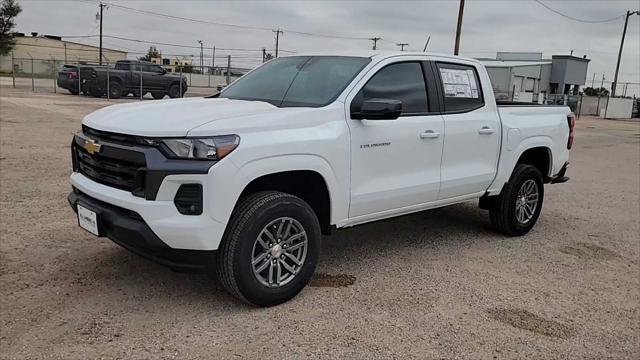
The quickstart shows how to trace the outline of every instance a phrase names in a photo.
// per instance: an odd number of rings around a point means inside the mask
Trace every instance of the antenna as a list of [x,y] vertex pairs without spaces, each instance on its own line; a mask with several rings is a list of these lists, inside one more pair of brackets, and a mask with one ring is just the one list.
[[423,52],[426,52],[426,50],[430,41],[431,36],[429,35],[427,40],[423,49]]

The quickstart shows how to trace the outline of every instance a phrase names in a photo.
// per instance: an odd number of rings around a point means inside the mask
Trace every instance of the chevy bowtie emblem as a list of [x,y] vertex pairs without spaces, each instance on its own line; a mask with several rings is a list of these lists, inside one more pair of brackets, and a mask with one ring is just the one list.
[[99,152],[101,148],[101,144],[96,143],[94,140],[88,139],[86,141],[85,139],[84,147],[86,151],[90,154],[93,154]]

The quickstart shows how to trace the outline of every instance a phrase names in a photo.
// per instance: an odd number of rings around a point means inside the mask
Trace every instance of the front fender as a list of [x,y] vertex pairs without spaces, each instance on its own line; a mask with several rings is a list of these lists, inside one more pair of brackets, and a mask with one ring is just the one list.
[[219,164],[226,163],[223,172],[221,166],[213,166],[210,171],[212,179],[208,191],[208,197],[213,201],[213,218],[225,224],[227,223],[238,199],[244,189],[254,180],[262,176],[283,172],[304,170],[313,171],[321,175],[325,182],[329,191],[331,211],[331,224],[337,223],[337,219],[344,219],[348,211],[348,189],[343,189],[339,186],[337,177],[329,163],[320,156],[312,154],[290,154],[265,157],[254,159],[239,166],[233,163],[233,159],[226,159]]

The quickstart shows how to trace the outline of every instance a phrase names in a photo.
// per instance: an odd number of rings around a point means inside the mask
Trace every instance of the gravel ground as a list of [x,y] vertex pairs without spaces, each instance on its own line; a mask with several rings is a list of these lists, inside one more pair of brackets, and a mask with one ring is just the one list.
[[250,308],[228,297],[216,282],[202,274],[179,274],[138,257],[103,238],[97,239],[77,227],[75,216],[66,201],[70,168],[69,144],[84,115],[108,104],[103,100],[51,94],[38,94],[2,87],[0,97],[0,228],[0,357],[7,358],[255,358],[271,355],[286,358],[640,358],[640,123],[580,118],[568,184],[547,186],[543,213],[535,229],[525,237],[507,238],[489,229],[488,215],[471,202],[340,231],[325,239],[317,277],[297,298],[281,306],[265,309]]

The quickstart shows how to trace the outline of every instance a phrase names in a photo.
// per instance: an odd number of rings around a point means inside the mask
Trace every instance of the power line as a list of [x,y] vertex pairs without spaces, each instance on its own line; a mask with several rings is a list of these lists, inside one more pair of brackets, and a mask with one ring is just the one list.
[[612,18],[600,20],[596,20],[582,19],[567,15],[545,4],[540,0],[534,0],[534,1],[542,6],[547,9],[561,16],[574,21],[586,23],[602,23],[614,21],[622,18],[626,15],[623,14]]
[[[176,47],[187,48],[200,49],[200,46],[194,46],[161,42],[135,39],[117,36],[107,35],[103,35],[104,38],[108,38],[126,41],[156,45],[160,45]],[[219,50],[238,51],[252,51],[261,52],[263,49],[241,48],[225,48],[215,47]],[[69,36],[60,36],[63,38],[94,38],[100,35],[71,35]],[[204,47],[205,49],[212,50],[212,47]],[[286,50],[280,50],[286,52],[293,52]]]
[[[190,18],[151,11],[138,9],[118,4],[108,3],[104,3],[115,8],[131,11],[141,14],[188,22],[235,28],[264,31],[274,31],[274,29],[265,27],[253,26],[219,22]],[[299,35],[316,37],[331,38],[350,40],[369,40],[365,37],[359,37],[344,35],[340,35],[317,33],[307,32],[289,29],[280,29],[286,32]]]

